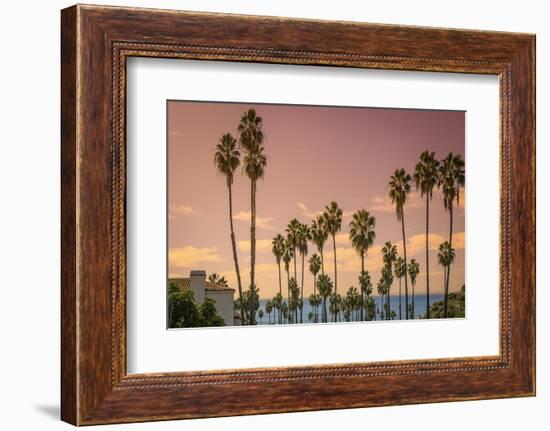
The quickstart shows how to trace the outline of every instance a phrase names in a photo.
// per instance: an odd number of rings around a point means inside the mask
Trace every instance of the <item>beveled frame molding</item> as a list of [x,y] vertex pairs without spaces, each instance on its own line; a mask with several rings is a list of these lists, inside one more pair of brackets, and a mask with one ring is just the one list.
[[[62,11],[62,185],[62,419],[76,425],[358,407],[535,395],[535,39],[534,35],[214,14],[78,5]],[[501,211],[500,350],[499,356],[256,369],[127,375],[125,343],[125,193],[126,59],[132,56],[389,69],[492,74],[500,76],[501,136]],[[261,399],[252,395],[261,390]]]

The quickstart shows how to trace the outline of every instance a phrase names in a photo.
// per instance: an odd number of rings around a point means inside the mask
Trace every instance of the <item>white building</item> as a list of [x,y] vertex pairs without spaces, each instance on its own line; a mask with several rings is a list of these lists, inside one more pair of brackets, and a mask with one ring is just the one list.
[[217,312],[224,320],[226,326],[234,325],[234,318],[233,305],[235,289],[218,284],[212,283],[206,280],[206,272],[202,270],[191,270],[189,278],[170,278],[168,283],[174,283],[179,290],[187,289],[191,289],[197,304],[201,304],[206,297],[214,299]]

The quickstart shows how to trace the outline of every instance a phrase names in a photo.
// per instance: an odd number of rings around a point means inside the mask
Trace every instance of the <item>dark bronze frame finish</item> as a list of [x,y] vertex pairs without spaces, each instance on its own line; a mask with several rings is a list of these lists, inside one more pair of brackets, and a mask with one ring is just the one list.
[[[307,20],[79,5],[62,10],[61,42],[62,56],[61,126],[62,130],[62,233],[61,416],[64,421],[78,425],[330,409],[525,396],[535,394],[535,35]],[[501,221],[500,264],[500,352],[498,356],[316,366],[131,375],[126,374],[125,329],[125,97],[126,59],[131,56],[387,69],[491,74],[500,76]]]

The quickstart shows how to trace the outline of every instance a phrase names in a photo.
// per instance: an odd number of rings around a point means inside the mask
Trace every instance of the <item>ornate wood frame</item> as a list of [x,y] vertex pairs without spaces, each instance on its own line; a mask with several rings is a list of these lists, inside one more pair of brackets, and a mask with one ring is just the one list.
[[[61,416],[64,421],[77,425],[359,407],[535,395],[535,35],[335,22],[78,5],[62,11],[61,43],[62,47],[62,220],[62,374]],[[125,364],[125,67],[128,56],[138,56],[252,62],[492,74],[500,76],[501,136],[501,341],[499,356],[282,368],[127,375]]]

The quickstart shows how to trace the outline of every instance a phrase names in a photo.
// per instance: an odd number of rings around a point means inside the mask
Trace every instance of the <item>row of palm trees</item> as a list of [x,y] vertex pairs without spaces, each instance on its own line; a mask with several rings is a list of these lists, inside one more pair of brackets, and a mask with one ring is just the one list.
[[[349,225],[349,236],[352,246],[360,256],[361,266],[358,278],[359,290],[348,290],[344,298],[338,294],[338,276],[336,242],[336,234],[342,230],[343,214],[342,210],[334,200],[308,225],[294,218],[289,222],[284,234],[278,234],[272,240],[272,250],[278,266],[279,292],[270,302],[270,307],[278,311],[278,319],[281,324],[285,314],[288,322],[303,323],[304,280],[305,260],[311,242],[317,250],[308,261],[309,269],[314,278],[312,295],[309,300],[315,312],[313,318],[317,320],[318,308],[322,305],[321,320],[328,321],[329,311],[334,322],[346,317],[346,302],[349,316],[355,316],[352,311],[358,311],[359,320],[376,318],[370,275],[364,268],[365,258],[376,237],[375,230],[376,220],[368,211],[361,209],[355,212]],[[218,172],[225,177],[228,195],[230,237],[239,294],[235,309],[239,310],[242,324],[254,325],[256,312],[259,307],[259,290],[255,283],[256,243],[256,204],[257,182],[264,177],[267,161],[264,145],[263,120],[252,108],[244,112],[237,127],[237,139],[229,133],[224,134],[216,145],[214,159]],[[453,218],[454,203],[459,204],[460,192],[465,183],[464,161],[460,155],[451,153],[441,161],[437,160],[434,152],[423,151],[411,177],[404,169],[396,169],[389,181],[389,197],[395,206],[397,219],[401,224],[403,247],[403,256],[398,256],[396,247],[388,242],[383,249],[384,264],[378,286],[378,293],[387,299],[379,315],[391,319],[390,291],[394,278],[399,280],[399,300],[401,304],[401,280],[404,279],[405,307],[405,319],[414,318],[414,289],[420,266],[414,259],[408,262],[406,246],[405,209],[412,181],[426,200],[426,294],[429,319],[429,208],[435,187],[441,189],[445,209],[449,214],[449,239],[439,246],[438,261],[444,268],[444,283],[445,299],[448,294],[451,267],[455,254],[452,244]],[[232,187],[236,170],[241,164],[242,151],[242,171],[250,181],[250,281],[248,292],[244,292],[240,271],[233,222]],[[330,239],[332,243],[334,281],[325,273],[324,246]],[[287,276],[286,303],[283,298],[281,264],[282,262]],[[297,267],[299,257],[301,264],[301,282],[299,285]],[[409,279],[413,290],[411,307],[409,305]],[[293,266],[293,277],[289,276],[291,262]],[[399,318],[403,317],[399,305]]]

